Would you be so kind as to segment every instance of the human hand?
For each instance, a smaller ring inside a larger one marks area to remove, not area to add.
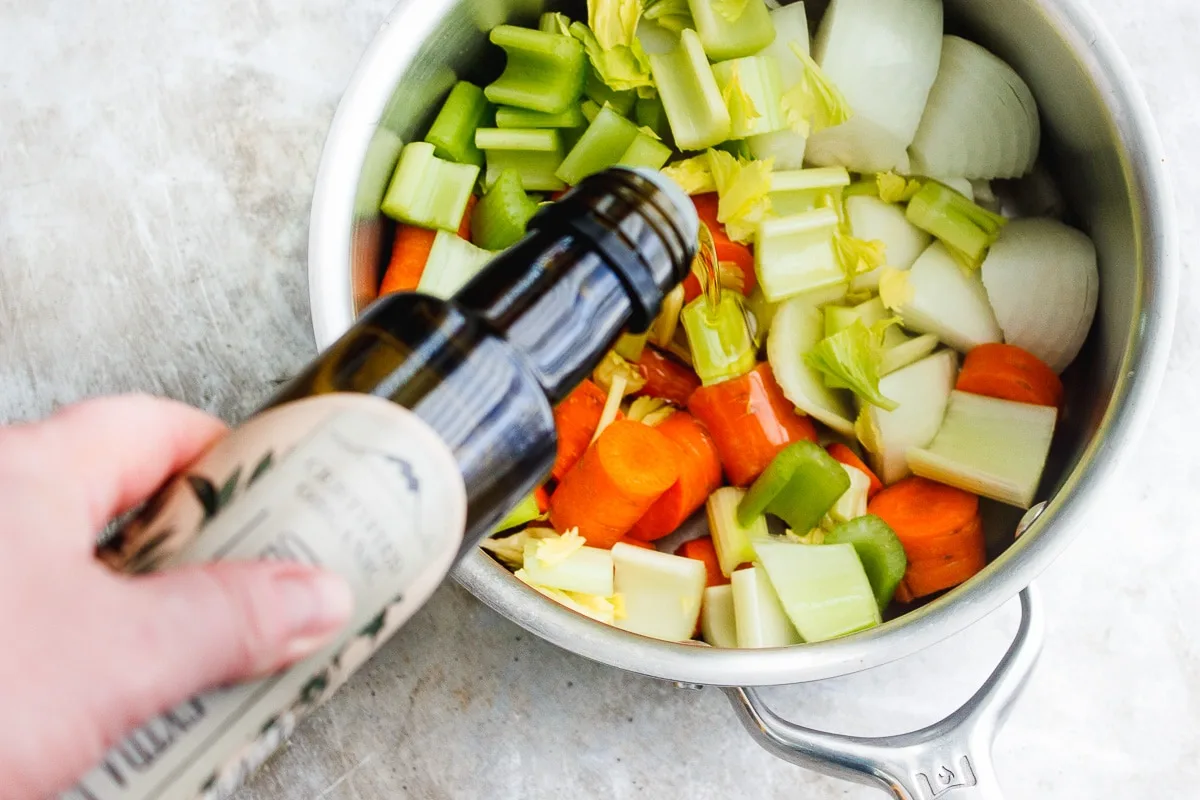
[[[352,594],[340,578],[299,564],[226,562],[138,577],[118,575],[93,558],[96,536],[107,520],[139,504],[172,474],[189,463],[226,430],[218,420],[182,404],[140,395],[93,400],[69,407],[44,422],[0,429],[0,722],[0,800],[39,800],[69,787],[113,745],[140,724],[203,690],[270,674],[317,651],[346,624],[352,609]]]

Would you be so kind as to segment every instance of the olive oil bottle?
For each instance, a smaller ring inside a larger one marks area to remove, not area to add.
[[[270,678],[201,695],[144,725],[122,742],[66,796],[75,800],[214,800],[227,797],[289,736],[302,716],[324,700],[427,600],[452,567],[549,473],[557,450],[552,408],[590,372],[623,331],[643,332],[656,316],[664,295],[685,278],[696,249],[698,222],[687,195],[656,173],[618,168],[593,176],[533,218],[525,238],[493,261],[449,301],[418,294],[391,295],[372,305],[358,323],[260,411],[163,488],[142,512],[104,545],[98,555],[115,569],[137,573],[221,559],[290,558],[343,573],[354,590],[356,611],[346,631],[323,651]]]

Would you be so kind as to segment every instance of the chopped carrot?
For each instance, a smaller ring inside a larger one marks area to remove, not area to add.
[[[652,347],[647,344],[637,362],[640,371],[646,380],[645,386],[636,394],[663,399],[685,407],[693,392],[701,386],[701,381],[692,369],[673,358]]]
[[[676,552],[677,555],[699,561],[705,564],[707,574],[706,587],[728,585],[732,581],[722,573],[713,541],[710,535],[684,543]]]
[[[903,581],[914,598],[921,598],[962,584],[984,569],[987,563],[986,550],[982,526],[974,526],[963,536],[964,542],[959,555],[949,554],[937,558],[915,561],[910,564]]]
[[[1030,353],[1014,345],[1002,344],[985,344],[971,350],[965,359],[955,387],[960,391],[1016,402],[1061,408],[1064,390],[1061,380],[1049,366]]]
[[[590,380],[586,379],[554,409],[554,414],[558,438],[557,458],[550,474],[556,480],[561,480],[583,455],[587,449],[599,424],[607,396],[602,389]]]
[[[707,428],[714,441],[727,477],[735,486],[747,486],[761,474],[780,451],[792,443],[803,440],[817,441],[816,429],[809,418],[799,413],[783,394],[775,380],[768,364],[763,363],[744,376],[696,390],[689,401],[689,409]]]
[[[869,504],[868,512],[881,518],[894,530],[904,547],[909,561],[903,584],[902,603],[958,586],[986,567],[986,547],[978,496],[919,477],[911,477],[881,491]]]
[[[864,473],[870,481],[867,497],[872,498],[884,488],[884,484],[857,454],[843,443],[832,443],[826,449],[834,459],[847,466],[852,467]]]
[[[540,513],[544,514],[548,510],[549,504],[549,494],[546,488],[543,486],[534,490],[533,496]]]
[[[550,199],[552,202],[556,202],[566,195],[569,191],[568,189],[564,189],[550,193]]]
[[[406,224],[397,224],[391,259],[380,288],[380,296],[401,292],[415,291],[419,283],[433,246],[437,231]]]
[[[551,497],[549,518],[556,530],[564,531],[576,528],[591,546],[606,549],[624,537],[653,504],[678,480],[681,456],[678,446],[653,427],[627,420],[618,420],[607,427],[576,465],[564,477]]]
[[[756,287],[756,277],[753,251],[749,247],[731,240],[726,234],[725,227],[717,219],[719,196],[715,193],[705,193],[692,198],[700,219],[708,228],[714,242],[717,259],[720,265],[721,286],[737,292],[747,297]],[[698,278],[693,272],[684,280],[685,304],[700,296],[702,289]]]
[[[616,543],[624,544],[653,551],[657,551],[657,548],[653,544],[628,536],[624,536]]]
[[[894,597],[895,601],[903,604],[907,604],[912,602],[916,599],[903,580],[897,587]]]
[[[630,537],[653,542],[672,533],[698,509],[705,503],[710,494],[721,487],[722,470],[715,444],[706,429],[690,414],[676,411],[655,429],[672,441],[679,449],[682,455],[678,463],[679,477],[675,484],[663,494],[629,532]]]
[[[478,202],[478,198],[473,194],[469,196],[464,215],[462,219],[457,233],[459,237],[469,242],[472,241],[471,234],[471,222],[473,211]]]
[[[907,549],[910,542],[952,536],[970,524],[978,516],[979,497],[962,490],[919,477],[909,477],[883,490],[869,503],[869,513],[880,517],[893,529]]]

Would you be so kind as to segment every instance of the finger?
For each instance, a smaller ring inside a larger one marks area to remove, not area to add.
[[[116,637],[126,641],[124,651],[138,668],[115,670],[122,687],[117,701],[140,718],[148,718],[204,690],[267,675],[317,652],[344,628],[353,610],[353,596],[342,577],[291,562],[223,562],[126,580],[129,610]]]
[[[46,420],[12,429],[0,440],[0,478],[32,480],[53,487],[54,496],[77,505],[84,518],[86,533],[90,537],[112,518],[136,506],[173,474],[194,460],[227,430],[223,422],[206,413],[176,401],[144,395],[127,395],[89,400],[68,406]]]

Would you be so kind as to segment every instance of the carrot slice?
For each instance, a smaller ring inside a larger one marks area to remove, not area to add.
[[[623,537],[664,493],[678,480],[681,455],[677,446],[656,429],[638,422],[618,420],[607,427],[574,468],[566,474],[551,497],[549,518],[556,530],[565,531],[576,528],[592,547],[609,548]]]
[[[710,587],[730,584],[731,580],[723,575],[712,538],[707,536],[684,543],[676,552],[676,555],[700,561],[705,564],[707,575],[706,586]]]
[[[682,455],[678,463],[679,477],[675,484],[663,494],[629,532],[629,536],[646,541],[655,541],[673,532],[707,501],[708,496],[721,486],[722,470],[715,444],[706,429],[691,415],[684,412],[675,412],[655,429],[672,441],[679,449]]]
[[[914,476],[881,491],[869,504],[869,512],[881,518],[891,526],[903,544],[909,563],[898,597],[904,603],[957,586],[972,577],[986,566],[986,544],[977,495]]]
[[[471,234],[471,223],[473,211],[478,202],[478,198],[473,194],[469,196],[464,215],[461,220],[457,233],[459,237],[469,242],[472,241]]]
[[[843,464],[854,468],[866,474],[870,481],[867,497],[872,498],[885,487],[882,482],[876,475],[854,451],[844,444],[840,443],[833,443],[826,448],[830,455],[836,460]]]
[[[735,486],[747,486],[761,474],[779,452],[792,443],[803,440],[817,441],[816,430],[811,420],[798,412],[782,393],[768,365],[764,363],[745,375],[731,380],[696,390],[689,401],[689,410],[706,426],[714,441],[727,477]]]
[[[398,224],[394,241],[390,263],[384,275],[380,290],[380,297],[392,293],[413,291],[417,288],[429,257],[437,231],[406,224]]]
[[[607,397],[606,393],[590,380],[586,379],[554,409],[554,414],[558,438],[557,458],[550,474],[556,480],[560,480],[579,460],[587,449],[599,424]]]
[[[647,382],[637,395],[652,397],[663,399],[684,407],[694,391],[700,387],[701,382],[695,372],[675,359],[650,346],[645,346],[637,363]]]
[[[950,536],[964,529],[978,515],[979,503],[978,497],[962,490],[919,477],[911,477],[900,481],[880,492],[869,504],[869,513],[880,517],[894,530],[907,550],[911,542]]]
[[[1030,353],[1014,345],[1002,344],[986,344],[972,349],[965,359],[956,387],[960,391],[1023,403],[1061,408],[1064,390],[1061,380],[1049,366]]]

